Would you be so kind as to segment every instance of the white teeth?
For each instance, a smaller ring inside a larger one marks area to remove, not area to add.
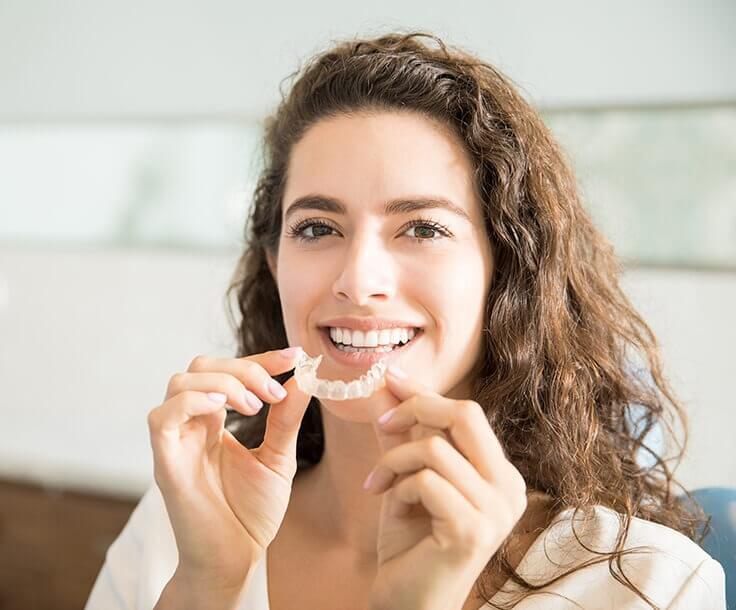
[[[339,350],[348,353],[364,352],[379,353],[386,353],[394,350],[394,346],[382,346],[374,347],[358,348],[346,345],[339,344],[335,346]]]
[[[392,346],[406,343],[414,337],[416,333],[415,328],[399,328],[364,331],[342,328],[332,327],[329,330],[330,337],[335,343],[339,344],[352,346],[356,348],[377,347],[382,345]]]
[[[349,399],[360,398],[363,390],[361,382],[358,380],[354,380],[349,383],[347,387],[347,396]]]
[[[314,394],[317,396],[328,396],[329,386],[328,381],[324,380],[319,380],[315,378],[315,383],[313,384],[314,390]]]
[[[330,381],[317,378],[316,371],[322,359],[322,355],[312,358],[303,352],[295,368],[295,375],[298,387],[304,392],[323,399],[342,400],[369,397],[375,390],[385,386],[384,376],[386,369],[386,364],[382,362],[375,363],[366,374],[357,380],[346,383],[340,380]]]
[[[347,397],[347,384],[341,380],[337,380],[330,383],[328,383],[327,393],[329,398],[333,400],[345,400]]]

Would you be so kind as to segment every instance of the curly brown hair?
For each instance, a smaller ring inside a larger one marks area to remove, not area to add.
[[[509,563],[509,537],[485,567],[479,583],[486,599],[485,578],[497,573],[524,587],[525,597],[573,571],[607,559],[612,576],[653,605],[622,572],[621,557],[631,550],[623,547],[632,516],[669,526],[699,543],[708,532],[709,521],[698,505],[686,505],[672,492],[675,484],[693,499],[672,476],[687,446],[686,416],[662,373],[657,339],[619,287],[621,267],[608,240],[596,229],[582,204],[572,167],[537,111],[519,93],[509,77],[462,49],[447,46],[433,33],[397,31],[374,38],[339,41],[288,77],[300,76],[265,125],[262,171],[255,189],[253,207],[245,227],[245,247],[228,290],[228,317],[238,337],[238,357],[287,346],[278,290],[267,263],[266,252],[277,254],[281,228],[282,198],[291,149],[310,126],[325,118],[383,111],[418,112],[459,135],[469,152],[495,262],[487,304],[482,368],[469,398],[481,405],[508,458],[522,474],[529,490],[538,490],[553,498],[554,508],[573,507],[573,531],[577,511],[604,504],[622,516],[615,549],[589,561],[545,583],[531,584],[521,577]],[[305,469],[319,461],[324,447],[319,403],[313,396],[301,425],[297,446],[297,469]],[[230,412],[227,425],[242,444],[253,449],[262,443],[268,407],[252,418]],[[676,454],[667,460],[645,442],[655,426],[661,426],[675,443]],[[648,380],[632,374],[632,354],[645,360]],[[230,295],[236,290],[241,323],[234,320]],[[651,457],[647,466],[636,458],[644,452]],[[675,427],[679,423],[684,437],[678,443]],[[666,462],[677,460],[672,471]]]

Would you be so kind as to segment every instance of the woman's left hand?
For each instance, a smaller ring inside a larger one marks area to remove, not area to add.
[[[370,598],[370,607],[375,610],[461,610],[479,575],[527,509],[526,485],[518,470],[507,459],[481,407],[474,401],[448,399],[409,379],[399,379],[386,373],[386,386],[399,401],[388,423],[374,423],[382,454],[373,471],[368,493],[385,493],[381,509],[378,538],[378,568]],[[425,428],[431,435],[421,435]]]

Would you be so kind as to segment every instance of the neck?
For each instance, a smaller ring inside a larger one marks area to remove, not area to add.
[[[294,493],[300,493],[299,510],[304,512],[305,523],[309,531],[318,536],[322,544],[346,550],[360,561],[364,558],[375,563],[377,552],[378,526],[383,495],[374,495],[363,490],[362,485],[369,472],[374,468],[381,454],[373,423],[361,423],[337,418],[327,409],[321,408],[324,436],[324,452],[319,463],[301,473],[294,483]],[[471,393],[471,376],[467,376],[462,382],[448,391],[445,396],[451,399],[466,399]]]
[[[322,418],[324,433],[324,452],[319,463],[299,475],[299,487],[307,495],[306,502],[300,502],[300,509],[308,511],[307,519],[312,530],[326,545],[344,548],[359,556],[368,558],[375,563],[378,526],[382,496],[371,495],[362,488],[363,482],[380,457],[379,446],[371,423],[358,423],[341,420],[322,408]]]

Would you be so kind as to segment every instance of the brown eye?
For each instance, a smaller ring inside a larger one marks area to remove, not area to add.
[[[412,227],[420,233],[418,236],[425,238],[433,238],[436,231],[434,228],[423,225],[419,225],[414,227]]]
[[[445,237],[452,237],[449,229],[443,225],[430,220],[417,219],[409,223],[406,228],[405,232],[416,230],[413,235],[408,235],[417,242],[434,242]],[[439,233],[441,237],[435,235]]]
[[[330,235],[330,231],[334,231],[335,229],[323,222],[309,221],[305,221],[289,228],[287,235],[289,237],[295,238],[303,242],[311,242],[319,240],[322,237]],[[312,235],[307,234],[304,232],[308,229],[312,229]]]

